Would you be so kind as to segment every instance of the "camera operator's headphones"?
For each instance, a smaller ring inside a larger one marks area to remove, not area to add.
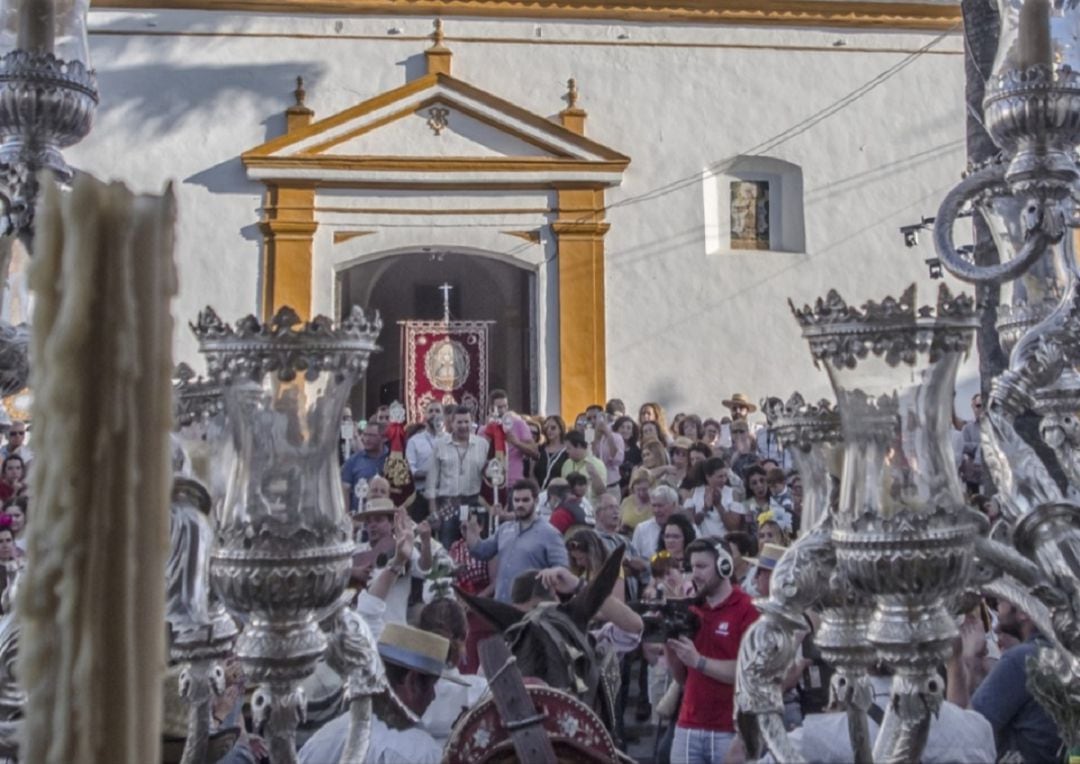
[[[734,563],[730,553],[724,542],[716,543],[713,548],[716,553],[716,568],[719,575],[722,579],[727,579],[731,577],[734,571]]]

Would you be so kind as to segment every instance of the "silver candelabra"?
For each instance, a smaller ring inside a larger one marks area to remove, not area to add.
[[[337,327],[322,316],[304,324],[289,308],[283,308],[266,324],[250,316],[230,327],[208,308],[193,327],[208,365],[208,378],[223,388],[226,427],[222,446],[230,473],[223,498],[215,518],[216,543],[211,554],[211,580],[214,589],[231,611],[244,615],[246,623],[234,647],[250,678],[260,685],[253,698],[253,713],[265,725],[274,764],[295,761],[295,732],[307,706],[299,683],[310,674],[328,646],[318,621],[337,607],[348,580],[354,544],[337,471],[336,452],[342,414],[348,394],[364,373],[382,322],[376,317],[370,321],[358,307]],[[362,661],[349,658],[350,666]],[[342,629],[353,625],[342,620]]]
[[[838,700],[848,701],[849,728],[857,762],[918,760],[942,687],[931,669],[945,658],[954,629],[950,618],[980,592],[1008,599],[1026,610],[1048,641],[1028,669],[1028,687],[1054,718],[1068,746],[1080,744],[1080,492],[1080,291],[1070,228],[1075,222],[1080,134],[1080,10],[1074,0],[998,0],[1001,28],[996,59],[984,101],[985,125],[1002,154],[971,172],[944,198],[935,223],[935,245],[944,267],[963,281],[1002,285],[1006,301],[996,322],[1009,367],[993,380],[980,427],[983,453],[1003,516],[997,527],[964,506],[948,439],[955,366],[976,328],[971,300],[941,295],[936,309],[915,309],[910,294],[856,311],[833,296],[796,313],[816,360],[825,364],[838,399],[845,451],[838,502],[778,565],[762,619],[747,636],[739,657],[737,698],[752,742],[761,736],[781,761],[799,761],[776,715],[781,665],[791,665],[793,619],[809,608],[833,614],[845,628],[819,634],[819,642],[841,647],[848,660],[836,655]],[[870,747],[858,670],[880,660],[895,670],[892,698],[876,744]],[[997,266],[976,265],[953,246],[953,223],[969,207],[987,220],[1001,259]],[[828,581],[827,588],[816,596],[805,591]],[[809,427],[806,417],[791,430]]]

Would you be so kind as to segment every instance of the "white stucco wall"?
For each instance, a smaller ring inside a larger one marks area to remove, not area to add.
[[[799,389],[809,396],[827,394],[826,377],[814,370],[785,300],[807,302],[834,287],[853,300],[897,294],[910,282],[919,281],[926,301],[934,297],[923,259],[932,255],[928,235],[918,250],[906,250],[897,228],[931,214],[964,167],[963,57],[959,35],[946,35],[928,51],[897,67],[938,35],[786,28],[650,25],[449,18],[445,23],[455,76],[545,116],[559,112],[567,78],[577,78],[590,136],[633,159],[622,185],[608,192],[610,232],[606,240],[608,391],[633,405],[654,398],[674,408],[718,413],[720,400],[738,389],[756,397]],[[259,292],[261,185],[246,179],[240,153],[282,133],[295,77],[302,74],[316,118],[330,115],[421,75],[430,18],[247,15],[152,11],[91,13],[91,47],[103,97],[93,134],[66,155],[75,166],[149,192],[175,180],[180,202],[178,240],[181,290],[175,311],[181,325],[207,303],[228,319],[256,310]],[[531,213],[500,220],[463,215],[418,219],[408,226],[376,215],[347,224],[378,231],[332,250],[327,226],[317,238],[314,307],[331,311],[335,270],[372,253],[423,246],[483,250],[537,269],[548,372],[540,382],[542,408],[557,410],[557,309],[551,237],[534,246],[500,232],[502,223],[541,225],[546,218]],[[703,176],[726,171],[729,160],[756,152],[800,166],[803,177],[805,252],[707,252]],[[175,340],[179,359],[197,360],[190,332],[181,327]]]

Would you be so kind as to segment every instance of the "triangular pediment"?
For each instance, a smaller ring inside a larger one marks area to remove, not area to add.
[[[338,156],[485,157],[568,157],[566,152],[535,138],[509,130],[484,115],[476,113],[454,100],[441,96],[424,100],[415,108],[409,107],[391,122],[379,125],[313,153]]]
[[[393,182],[421,178],[427,182],[449,182],[466,174],[504,182],[576,181],[615,186],[629,162],[628,157],[546,118],[446,74],[430,74],[254,148],[242,155],[250,177],[261,180],[292,179],[340,183]]]

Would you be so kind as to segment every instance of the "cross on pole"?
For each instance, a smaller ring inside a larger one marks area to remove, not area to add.
[[[437,288],[443,293],[444,323],[448,323],[450,318],[449,296],[450,292],[454,287],[448,283],[444,283]]]

